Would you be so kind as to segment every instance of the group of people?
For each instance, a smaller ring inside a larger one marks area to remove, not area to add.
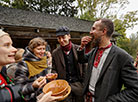
[[[24,101],[37,102],[47,102],[56,101],[56,99],[63,97],[61,96],[58,97],[50,95],[52,94],[51,90],[49,93],[45,94],[42,93],[42,89],[45,84],[49,82],[45,77],[52,74],[58,74],[57,79],[63,79],[67,81],[71,87],[71,92],[67,98],[62,102],[138,102],[138,75],[136,71],[137,70],[134,64],[133,58],[124,50],[111,43],[111,37],[114,31],[114,26],[113,22],[109,19],[97,19],[93,25],[90,32],[90,36],[86,36],[82,37],[80,45],[73,44],[71,41],[71,37],[70,30],[66,27],[61,27],[56,30],[56,35],[58,43],[59,41],[60,46],[53,50],[52,55],[48,52],[46,52],[46,48],[47,44],[45,40],[40,37],[35,38],[31,40],[27,46],[24,51],[22,60],[18,62],[16,66],[16,70],[14,76],[14,81],[7,75],[6,66],[8,64],[15,63],[15,56],[17,49],[12,46],[12,41],[8,33],[4,32],[5,31],[0,30],[0,89],[0,102],[20,102]],[[94,48],[86,52],[86,48],[87,44],[92,44],[90,45]],[[50,62],[52,69],[51,73],[48,73],[48,65]],[[126,87],[123,90],[122,87]]]
[[[50,92],[46,94],[41,95],[41,98],[37,99],[37,94],[39,97],[39,92],[42,87],[46,84],[46,79],[45,75],[47,74],[46,70],[45,70],[47,66],[46,59],[45,61],[41,60],[45,58],[44,51],[46,42],[40,38],[36,38],[31,41],[30,41],[29,45],[25,50],[24,55],[26,59],[22,58],[24,59],[17,64],[17,68],[15,74],[15,80],[12,80],[7,74],[6,67],[4,67],[8,64],[15,63],[15,55],[17,51],[17,49],[12,46],[13,43],[8,33],[4,32],[5,31],[0,30],[0,71],[0,102],[24,102],[28,101],[33,102],[49,102],[57,99],[61,97],[57,97],[51,96],[52,93]],[[32,69],[32,72],[28,69],[35,66],[33,66],[33,61],[35,64],[35,61],[39,63],[36,65],[40,65],[39,69],[38,67]],[[37,71],[41,70],[43,72],[41,73],[37,73],[34,71],[36,68]],[[26,60],[29,59],[31,60]],[[29,64],[31,65],[26,65]],[[37,40],[39,41],[36,41]],[[20,69],[21,68],[23,69]],[[37,69],[38,68],[38,70]]]

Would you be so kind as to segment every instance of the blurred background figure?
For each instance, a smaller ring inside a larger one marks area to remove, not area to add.
[[[50,52],[48,51],[46,51],[47,61],[48,68],[47,66],[48,73],[51,73],[52,69],[52,56]]]
[[[15,73],[17,66],[18,62],[22,61],[22,57],[25,50],[22,48],[18,48],[16,53],[15,56],[15,63],[13,63],[6,65],[7,71],[7,75],[12,79],[16,78],[15,77]]]
[[[46,51],[47,51],[51,52],[51,48],[49,44],[47,42]]]

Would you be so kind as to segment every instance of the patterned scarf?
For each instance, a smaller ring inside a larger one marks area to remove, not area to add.
[[[25,61],[27,64],[29,71],[29,78],[40,73],[47,68],[47,59],[45,55],[40,61]]]
[[[99,63],[104,51],[112,46],[112,43],[110,43],[107,47],[103,48],[99,48],[97,52],[96,53],[96,54],[94,62],[94,67],[97,68]]]
[[[1,88],[7,85],[7,83],[3,76],[0,74],[0,86]]]
[[[0,74],[0,88],[1,88],[9,84],[14,84],[14,80],[7,75],[5,71],[6,71],[6,67],[4,66],[1,71]]]
[[[64,46],[61,46],[62,50],[66,52],[70,51],[72,47],[72,45],[71,40],[68,45]]]

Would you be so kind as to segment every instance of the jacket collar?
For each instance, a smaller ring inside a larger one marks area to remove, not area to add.
[[[59,60],[60,58],[61,64],[62,62],[64,69],[65,67],[65,61],[63,51],[60,46],[58,52],[58,53],[60,57]],[[74,44],[72,42],[72,50],[74,54],[75,59],[77,60],[78,59],[77,54],[77,53],[74,48]]]

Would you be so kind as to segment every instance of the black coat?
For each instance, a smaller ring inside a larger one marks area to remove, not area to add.
[[[113,45],[107,57],[103,66],[95,87],[95,102],[138,102],[138,75],[136,71],[136,69],[133,65],[133,60],[131,56],[123,50],[114,45]],[[84,55],[84,50],[80,51],[78,51],[78,58],[80,63],[88,62],[88,68],[84,84],[84,89],[83,93],[86,93],[88,90],[88,88],[92,71],[95,55],[97,48],[94,48],[88,55]],[[126,89],[122,91],[121,89],[122,87],[123,84],[126,88]]]

